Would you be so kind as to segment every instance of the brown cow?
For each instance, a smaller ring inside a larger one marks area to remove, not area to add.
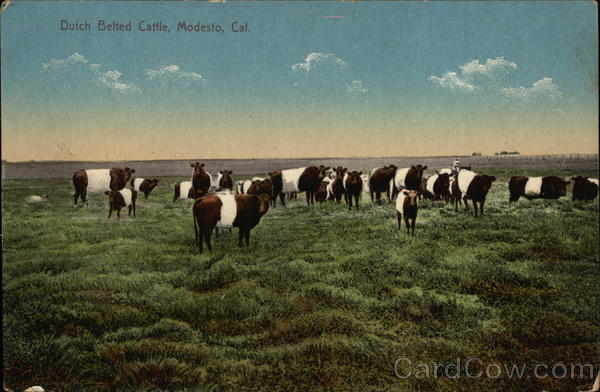
[[[273,198],[279,197],[282,205],[285,207],[285,194],[289,192],[305,192],[308,205],[314,204],[314,197],[320,186],[323,179],[326,175],[326,172],[330,167],[321,165],[319,166],[312,166],[304,168],[279,170],[267,174],[272,178],[273,190]]]
[[[361,177],[363,171],[352,171],[344,176],[344,182],[346,203],[348,204],[348,209],[351,210],[352,206],[352,198],[354,198],[355,204],[355,208],[358,209],[359,207],[359,200],[362,193],[363,187],[363,181]]]
[[[233,181],[231,176],[234,172],[231,170],[222,170],[224,171],[219,171],[219,172],[217,180],[217,191],[221,191],[227,189],[233,191]]]
[[[315,194],[315,201],[319,203],[326,201],[327,197],[327,188],[328,182],[324,181],[322,181],[318,191]]]
[[[529,200],[538,198],[547,199],[557,199],[566,195],[566,186],[571,183],[556,176],[536,177],[514,176],[510,179],[509,186],[510,193],[509,202],[517,202],[522,195]]]
[[[598,195],[599,191],[599,186],[598,179],[591,179],[586,177],[580,176],[570,178],[574,183],[572,198],[573,201],[587,201],[595,199]]]
[[[402,218],[404,214],[405,225],[407,230],[407,234],[411,234],[410,233],[412,227],[412,234],[414,237],[414,232],[418,210],[418,205],[417,201],[418,197],[418,192],[413,190],[403,190],[398,196],[396,201],[396,205],[398,228],[399,230],[401,227]]]
[[[125,166],[125,168],[97,169],[83,169],[78,171],[73,174],[72,179],[75,191],[74,198],[74,204],[77,205],[78,198],[81,197],[82,203],[87,204],[86,199],[87,193],[102,193],[108,190],[116,191],[124,188],[131,177],[135,170]]]
[[[212,252],[211,240],[211,236],[215,227],[239,227],[239,238],[238,245],[242,248],[242,241],[245,237],[246,246],[250,245],[250,232],[259,222],[262,216],[269,210],[269,195],[247,195],[241,194],[237,195],[221,193],[222,194],[209,194],[199,198],[194,203],[193,210],[195,237],[199,251],[202,252],[202,247],[203,239],[206,244],[208,249]]]
[[[158,179],[152,179],[136,178],[131,180],[130,184],[133,190],[137,192],[143,192],[145,196],[146,200],[151,191],[155,188],[159,181]]]
[[[117,219],[120,220],[120,212],[121,208],[126,207],[128,208],[128,216],[132,216],[131,215],[132,210],[135,218],[135,206],[137,195],[137,191],[125,188],[117,191],[107,190],[106,189],[105,194],[109,196],[109,209],[108,220],[111,216],[113,211],[117,211]]]
[[[390,195],[390,181],[394,178],[397,168],[393,163],[392,165],[381,167],[383,168],[377,168],[373,170],[371,175],[369,178],[369,189],[371,200],[372,202],[374,200],[373,195],[375,193],[377,202],[381,204],[381,193],[386,191],[387,195],[388,201],[391,202]]]
[[[197,162],[194,164],[189,165],[194,169],[192,176],[192,194],[193,198],[197,198],[202,196],[209,192],[212,183],[212,178],[210,174],[204,169],[205,164]]]
[[[455,202],[455,209],[458,210],[458,204],[461,198],[464,200],[465,210],[468,210],[468,199],[472,200],[474,207],[475,217],[478,217],[478,208],[477,204],[479,203],[480,215],[483,216],[483,208],[487,194],[491,188],[492,184],[496,179],[496,177],[487,175],[478,174],[469,170],[461,169],[457,175],[457,177],[453,184],[452,196]]]
[[[339,166],[334,170],[335,174],[335,178],[330,185],[332,189],[333,197],[337,203],[341,203],[342,197],[346,197],[346,191],[344,181],[344,176],[347,172],[347,168]]]

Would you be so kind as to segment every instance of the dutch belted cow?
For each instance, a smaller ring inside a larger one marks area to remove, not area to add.
[[[174,189],[174,195],[173,202],[175,203],[177,200],[182,199],[194,199],[192,192],[192,182],[190,181],[185,181],[175,184]]]
[[[427,170],[427,165],[423,166],[419,164],[417,165],[413,165],[408,168],[397,169],[393,179],[390,183],[390,189],[391,197],[393,200],[401,189],[405,189],[419,191],[420,186],[422,179],[424,170]]]
[[[117,191],[123,189],[131,177],[135,170],[125,166],[125,168],[97,169],[83,169],[78,171],[73,174],[72,179],[75,191],[74,196],[74,204],[76,205],[79,197],[81,197],[82,202],[86,204],[86,199],[87,193],[103,193],[107,190]]]
[[[486,197],[496,177],[487,175],[479,174],[462,168],[458,173],[456,180],[453,183],[453,189],[452,191],[455,202],[455,209],[458,210],[458,204],[461,198],[463,199],[466,211],[468,208],[467,200],[472,200],[476,218],[478,214],[478,205],[479,203],[480,215],[483,215],[483,209]]]
[[[135,178],[131,180],[130,184],[133,190],[144,193],[145,199],[147,199],[150,193],[157,185],[159,181],[158,179]]]
[[[574,183],[572,195],[572,201],[587,201],[595,199],[598,195],[599,191],[599,181],[598,179],[583,177],[585,176],[578,176],[570,178]]]
[[[359,201],[361,194],[363,190],[363,181],[361,177],[363,171],[353,171],[344,175],[344,181],[345,193],[346,201],[348,205],[348,209],[351,210],[352,206],[352,200],[354,197],[355,204],[355,208],[358,209],[359,207]]]
[[[192,194],[193,198],[197,198],[202,196],[209,192],[212,184],[212,178],[210,174],[204,169],[205,165],[204,163],[197,162],[194,164],[189,165],[194,169],[191,179],[192,185]]]
[[[535,198],[550,199],[557,199],[566,195],[566,186],[571,182],[556,176],[536,177],[514,176],[510,179],[509,186],[510,193],[509,202],[516,202],[522,196],[530,200]]]
[[[209,194],[199,198],[194,202],[193,211],[195,238],[199,251],[202,252],[203,248],[202,243],[205,242],[208,249],[212,251],[211,240],[212,233],[215,228],[222,228],[239,227],[239,238],[238,245],[242,247],[242,241],[244,238],[247,246],[250,244],[250,231],[259,223],[262,216],[269,210],[269,195],[235,195],[229,193],[223,193]]]
[[[396,207],[397,215],[398,229],[402,228],[401,227],[402,218],[404,217],[405,224],[407,231],[409,235],[412,227],[412,234],[414,237],[414,232],[418,210],[418,192],[413,190],[404,190],[400,192],[396,201]]]
[[[279,197],[282,205],[285,207],[285,193],[290,192],[305,192],[306,196],[307,204],[310,205],[314,203],[314,197],[320,186],[323,179],[326,175],[326,171],[330,169],[328,167],[322,165],[318,166],[312,166],[304,168],[279,170],[269,173],[273,184],[273,198]]]
[[[437,200],[442,200],[448,202],[450,195],[449,185],[450,187],[450,176],[446,173],[441,174],[435,174],[423,181],[425,184],[425,196]]]
[[[132,210],[135,218],[135,204],[137,196],[137,191],[126,188],[117,191],[107,190],[106,189],[105,193],[109,198],[109,210],[108,219],[110,219],[113,211],[117,211],[117,219],[120,220],[120,212],[121,208],[126,207],[128,208],[128,216],[132,216],[131,215]]]
[[[232,191],[233,191],[233,181],[231,176],[234,172],[231,170],[224,170],[218,172],[217,179],[216,184],[217,182],[217,191],[222,191],[228,189]]]
[[[397,168],[394,164],[391,165],[373,169],[369,178],[369,191],[372,202],[374,200],[373,195],[374,193],[376,196],[377,203],[381,203],[381,193],[386,192],[387,194],[388,202],[391,202],[390,195],[390,181],[392,181],[395,175]]]

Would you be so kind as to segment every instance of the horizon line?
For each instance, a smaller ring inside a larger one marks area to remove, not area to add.
[[[2,159],[2,164],[37,163],[64,163],[87,162],[93,163],[98,162],[149,162],[172,161],[245,161],[268,160],[312,160],[343,159],[358,159],[411,158],[438,158],[451,157],[470,158],[493,157],[499,156],[504,157],[542,156],[556,156],[575,155],[594,156],[598,157],[599,153],[581,153],[571,152],[569,153],[528,154],[484,154],[478,155],[466,154],[444,155],[407,155],[385,156],[368,156],[326,157],[283,157],[277,158],[273,157],[267,158],[206,158],[202,159],[194,158],[171,158],[149,159],[123,159],[101,160],[33,160],[11,161]]]

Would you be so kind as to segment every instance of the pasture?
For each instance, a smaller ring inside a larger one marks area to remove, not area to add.
[[[566,199],[508,202],[508,181],[513,174],[574,176],[570,170],[473,169],[497,176],[487,200],[483,219],[436,201],[421,201],[414,238],[397,229],[393,204],[374,205],[364,194],[358,212],[332,202],[306,207],[303,195],[286,207],[271,208],[252,232],[251,248],[237,248],[237,229],[222,232],[211,253],[198,254],[194,241],[191,200],[172,203],[173,184],[189,177],[163,177],[148,199],[138,197],[137,218],[107,219],[108,207],[105,195],[91,195],[88,207],[72,207],[73,188],[69,179],[9,179],[3,181],[3,343],[4,383],[15,390],[37,384],[50,391],[458,391],[568,391],[590,389],[591,378],[521,377],[414,377],[398,378],[392,370],[398,357],[430,364],[455,363],[457,359],[480,358],[478,370],[490,364],[598,363],[598,202],[572,203],[570,184]],[[48,203],[26,203],[27,195],[48,195]],[[597,170],[576,173],[597,177]]]

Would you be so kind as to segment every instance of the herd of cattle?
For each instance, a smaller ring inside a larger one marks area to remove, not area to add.
[[[468,200],[472,200],[475,216],[482,215],[486,197],[496,177],[472,172],[470,166],[459,170],[442,169],[430,177],[423,173],[428,166],[416,165],[406,168],[398,168],[394,165],[375,168],[368,175],[358,171],[350,171],[343,167],[331,168],[323,165],[294,169],[279,170],[269,173],[267,177],[260,177],[238,182],[235,193],[231,170],[219,171],[215,182],[203,163],[197,162],[191,165],[193,169],[191,180],[177,183],[174,188],[173,203],[180,199],[194,199],[193,212],[196,242],[201,253],[203,241],[211,251],[211,236],[214,229],[239,227],[239,247],[245,241],[249,246],[251,229],[257,225],[270,206],[276,206],[277,198],[285,207],[285,198],[295,198],[298,193],[305,192],[307,205],[330,200],[340,203],[343,197],[349,209],[353,206],[358,209],[361,195],[368,193],[372,201],[381,202],[381,195],[385,193],[389,203],[395,201],[399,229],[403,218],[408,232],[413,234],[418,210],[418,199],[422,197],[452,203],[457,211],[461,199],[468,211]],[[77,171],[72,178],[75,190],[74,203],[80,198],[86,204],[87,193],[106,193],[109,201],[109,219],[115,210],[119,220],[121,208],[128,208],[128,215],[135,214],[135,205],[138,193],[143,192],[146,199],[158,183],[159,179],[132,178],[135,169],[123,168],[84,170]],[[530,200],[536,198],[557,199],[566,195],[566,186],[572,182],[556,176],[535,177],[515,176],[509,180],[510,202],[516,202],[522,196]],[[579,176],[570,178],[574,183],[572,197],[573,201],[588,201],[596,198],[599,190],[599,180]]]

